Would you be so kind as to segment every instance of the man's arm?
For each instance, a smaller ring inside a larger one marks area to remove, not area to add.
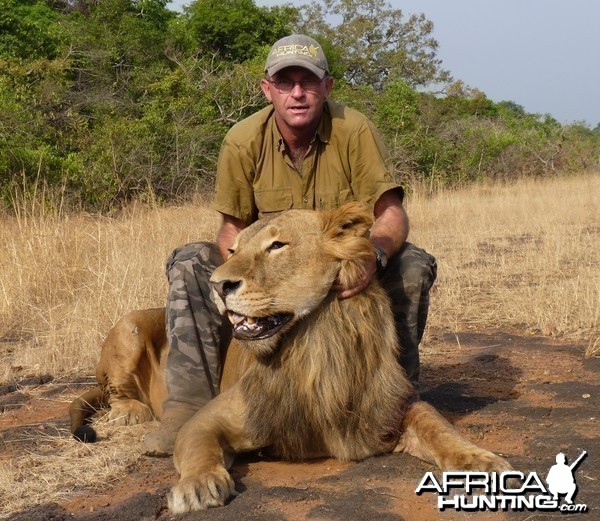
[[[223,222],[217,234],[216,244],[223,259],[225,260],[229,257],[231,249],[236,238],[240,231],[247,227],[246,223],[240,219],[223,213]]]
[[[388,190],[382,194],[375,204],[374,209],[375,221],[371,229],[370,238],[375,247],[384,251],[388,258],[397,253],[408,237],[409,227],[409,222],[407,214],[402,204],[402,200],[395,190]],[[341,299],[352,297],[367,287],[377,270],[377,260],[375,255],[366,267],[365,274],[357,286],[341,291],[337,297]]]
[[[409,229],[409,222],[407,214],[402,204],[402,200],[395,190],[388,190],[382,194],[380,198],[375,202],[374,211],[375,221],[371,229],[370,238],[376,248],[380,248],[387,254],[388,258],[397,253],[408,237]]]

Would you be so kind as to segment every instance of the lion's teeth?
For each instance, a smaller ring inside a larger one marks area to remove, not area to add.
[[[228,311],[227,315],[230,322],[234,325],[240,324],[242,322],[246,319],[246,317],[237,313],[230,311]]]
[[[247,317],[246,320],[247,324],[251,325],[255,324],[256,320],[255,318],[251,317]]]

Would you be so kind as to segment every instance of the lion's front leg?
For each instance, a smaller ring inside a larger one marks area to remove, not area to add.
[[[503,458],[470,442],[459,433],[455,429],[435,408],[423,401],[417,401],[410,406],[403,420],[403,434],[394,452],[404,451],[427,462],[436,464],[441,470],[466,470],[492,472],[492,471],[501,472],[511,470],[510,464]]]
[[[108,414],[108,419],[112,424],[120,426],[125,425],[134,425],[143,423],[154,419],[154,415],[152,411],[149,407],[138,400],[134,399],[122,398],[110,402],[111,409]]]
[[[234,453],[254,450],[262,447],[266,444],[251,437],[245,430],[246,409],[240,389],[236,386],[215,398],[194,415],[183,427],[177,437],[174,453],[174,463],[181,477],[179,483],[173,487],[168,499],[169,509],[176,514],[206,509],[212,507],[223,506],[229,497],[235,494],[234,483],[227,469],[232,464]]]

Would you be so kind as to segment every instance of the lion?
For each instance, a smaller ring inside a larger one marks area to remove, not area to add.
[[[389,298],[375,278],[365,290],[350,299],[339,299],[331,286],[352,288],[375,251],[367,235],[373,221],[372,212],[362,203],[351,203],[331,212],[292,210],[260,220],[239,233],[227,261],[213,272],[211,281],[219,310],[230,318],[234,337],[225,357],[221,393],[198,411],[180,430],[175,444],[174,463],[181,478],[168,495],[169,508],[175,514],[221,506],[235,493],[234,482],[228,471],[236,454],[260,450],[285,459],[302,460],[325,456],[352,462],[382,453],[405,452],[446,470],[461,469],[502,472],[512,468],[505,459],[468,441],[429,404],[421,400],[399,364],[399,347]],[[108,393],[115,386],[108,375]]]

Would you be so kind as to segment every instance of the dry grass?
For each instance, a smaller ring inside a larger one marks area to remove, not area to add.
[[[126,427],[116,427],[101,419],[94,424],[101,439],[96,445],[84,444],[75,440],[67,429],[54,426],[51,422],[21,426],[21,434],[12,434],[8,441],[0,436],[4,453],[0,458],[0,492],[2,499],[0,506],[0,519],[8,518],[10,514],[22,511],[31,506],[68,500],[78,491],[85,490],[100,494],[104,493],[109,485],[118,481],[127,472],[135,468],[143,458],[140,450],[142,435],[155,425],[151,423]],[[29,398],[36,399],[40,392],[32,391]],[[39,430],[41,425],[46,427],[45,431]]]
[[[197,240],[214,239],[219,217],[203,203],[189,207],[151,208],[134,206],[118,217],[110,218],[86,215],[54,215],[34,203],[23,204],[17,217],[0,217],[0,240],[4,246],[0,252],[0,363],[0,382],[10,380],[17,376],[35,374],[49,374],[89,373],[97,362],[99,344],[109,327],[127,310],[163,306],[167,289],[163,264],[173,248],[184,243]]]
[[[536,181],[528,180],[509,185],[476,186],[466,190],[429,195],[417,190],[407,204],[412,223],[411,240],[436,255],[440,273],[432,297],[430,326],[455,331],[466,328],[516,327],[524,332],[577,338],[597,350],[600,301],[600,175],[592,175]],[[163,263],[175,246],[194,240],[213,240],[218,222],[217,215],[202,202],[184,207],[156,208],[133,206],[117,218],[51,213],[34,199],[19,206],[17,217],[0,217],[0,341],[0,383],[24,375],[90,373],[97,359],[98,345],[111,324],[128,309],[162,306],[166,290]]]
[[[600,175],[589,175],[545,180],[526,180],[508,185],[476,186],[460,192],[442,192],[428,198],[418,191],[407,205],[412,221],[411,240],[432,252],[438,259],[439,273],[432,299],[430,326],[453,331],[468,329],[515,328],[522,333],[558,336],[574,339],[593,348],[598,343],[600,310],[600,197]]]
[[[525,334],[554,335],[574,339],[593,356],[599,351],[600,277],[600,175],[592,175],[501,185],[478,186],[462,191],[431,194],[417,190],[407,204],[412,223],[411,240],[436,255],[440,273],[432,297],[430,328],[434,330],[509,328]],[[0,368],[0,385],[22,376],[49,373],[55,375],[91,374],[98,357],[98,347],[109,326],[128,309],[162,306],[166,289],[162,264],[175,246],[194,240],[213,239],[219,221],[203,202],[185,207],[153,208],[134,206],[116,218],[52,214],[34,201],[20,205],[17,217],[0,217]],[[99,428],[103,442],[91,446],[73,441],[65,427],[48,434],[33,433],[30,439],[4,441],[6,452],[0,459],[0,517],[35,504],[61,500],[79,490],[103,486],[119,478],[139,461],[137,446],[148,425],[120,429],[103,423]],[[64,410],[72,396],[64,396]],[[19,445],[19,450],[10,449],[11,442]]]

